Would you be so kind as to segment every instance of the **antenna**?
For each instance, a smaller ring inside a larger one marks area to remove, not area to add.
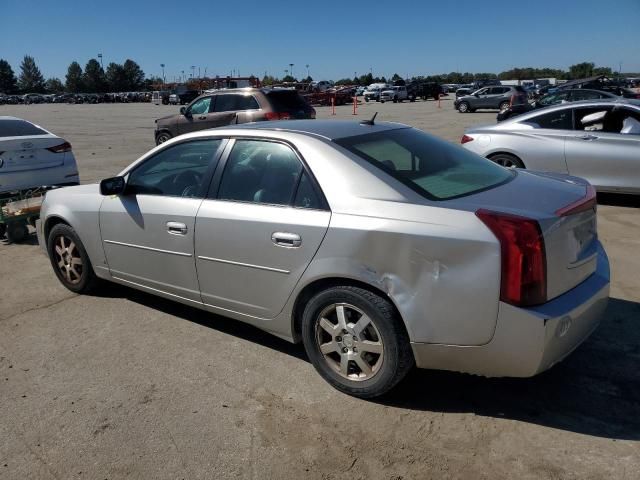
[[[374,122],[378,112],[375,112],[371,119],[369,120],[364,120],[359,123],[362,125],[370,125],[372,126],[376,124]]]

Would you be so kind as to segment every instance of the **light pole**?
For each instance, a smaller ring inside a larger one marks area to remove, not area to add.
[[[290,73],[293,78],[293,68],[294,64],[292,63],[289,64],[290,68]]]
[[[165,88],[165,70],[164,72],[165,65],[166,64],[162,63],[160,65],[162,69],[163,88],[163,91]]]
[[[183,83],[186,79],[185,78],[185,71],[183,70],[181,70],[182,77],[181,78]]]
[[[103,70],[103,57],[102,53],[98,53],[98,55],[97,55],[100,60],[101,67]]]
[[[192,71],[191,78],[193,79],[195,75],[195,70],[196,66],[191,66]]]
[[[308,79],[310,75],[309,70],[310,65],[308,64],[306,64],[307,73],[307,77]]]

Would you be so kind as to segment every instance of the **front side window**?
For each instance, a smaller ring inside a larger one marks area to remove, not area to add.
[[[182,143],[166,148],[145,161],[130,173],[127,180],[127,193],[200,198],[201,187],[205,174],[215,155],[221,143],[220,139],[209,139]]]
[[[338,139],[335,142],[365,160],[379,168],[425,197],[434,200],[445,200],[472,194],[504,183],[513,178],[514,173],[486,159],[455,145],[428,135],[411,127]]]
[[[564,100],[568,100],[569,92],[561,92],[559,93],[551,94],[544,97],[539,100],[540,105],[552,105],[560,103]]]
[[[230,154],[225,166],[218,194],[218,199],[279,205],[290,205],[293,199],[293,195],[298,185],[303,168],[301,162],[291,148],[280,143],[256,140],[237,140]]]
[[[209,113],[211,101],[211,97],[205,97],[198,100],[190,106],[190,113],[193,115],[199,115]]]

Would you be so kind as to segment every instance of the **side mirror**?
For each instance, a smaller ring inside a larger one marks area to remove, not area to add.
[[[187,110],[184,106],[180,108],[180,114],[185,115],[183,116],[189,117],[191,116],[189,112]]]
[[[126,182],[124,177],[120,176],[103,179],[100,183],[100,191],[101,195],[107,196],[114,195],[120,195],[124,193],[126,186]]]

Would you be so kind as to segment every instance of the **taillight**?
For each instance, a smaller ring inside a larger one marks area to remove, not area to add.
[[[59,153],[70,152],[72,149],[71,143],[65,142],[64,143],[51,147],[49,147],[46,149],[54,153]]]
[[[591,185],[587,185],[586,192],[584,197],[566,206],[559,209],[554,213],[558,216],[567,216],[572,215],[586,211],[591,210],[595,211],[597,207],[596,192],[595,188]]]
[[[265,115],[267,120],[289,120],[291,115],[287,112],[267,112]]]
[[[461,137],[460,143],[463,144],[470,142],[474,140],[474,138],[469,136],[465,134]]]
[[[485,225],[490,229],[500,242],[501,250],[501,284],[500,299],[504,302],[518,306],[527,306],[539,304],[546,302],[547,295],[546,257],[544,240],[539,224],[536,220],[509,214],[480,209],[475,213]]]

